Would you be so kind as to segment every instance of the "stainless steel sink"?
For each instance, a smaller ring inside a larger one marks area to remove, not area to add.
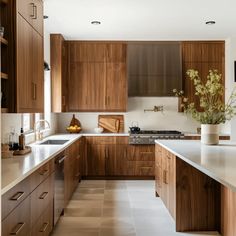
[[[62,145],[69,141],[70,140],[56,140],[52,139],[50,140],[51,139],[47,140],[39,144],[40,145]]]

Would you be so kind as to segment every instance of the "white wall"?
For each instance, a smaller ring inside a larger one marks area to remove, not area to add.
[[[172,129],[189,132],[196,132],[196,128],[200,125],[194,121],[190,118],[188,118],[185,114],[177,112],[178,104],[178,99],[175,97],[162,97],[148,98],[134,97],[128,99],[128,112],[124,113],[117,113],[120,114],[124,114],[125,120],[125,131],[127,132],[129,127],[133,121],[138,121],[140,128],[145,129]],[[77,118],[79,119],[82,124],[83,131],[91,130],[97,126],[97,122],[98,114],[107,114],[105,113],[75,113]],[[65,128],[69,125],[73,113],[63,113],[58,115],[58,132],[65,132]],[[164,112],[145,112],[144,114],[144,109],[152,109],[156,105],[164,105]],[[115,114],[114,112],[109,114]]]

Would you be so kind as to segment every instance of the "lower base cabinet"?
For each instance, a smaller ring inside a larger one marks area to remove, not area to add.
[[[155,145],[128,145],[128,137],[106,137],[86,137],[87,147],[87,153],[86,157],[87,171],[86,175],[91,178],[94,177],[114,178],[116,177],[123,178],[127,177],[148,178],[154,178],[155,174],[154,172],[155,168]]]
[[[16,235],[19,236],[26,236],[30,235],[31,226],[30,213],[30,197],[29,195],[26,199],[21,202],[19,206],[10,213],[2,222],[2,236]]]
[[[53,160],[51,160],[29,176],[2,196],[2,209],[7,203],[12,205],[11,202],[14,202],[14,208],[5,208],[4,214],[2,222],[2,236],[16,235],[21,236],[48,236],[52,230],[53,226],[53,210],[54,178],[54,164]]]
[[[34,227],[33,225],[32,232],[31,236],[48,236],[52,230],[53,228],[53,218],[51,213],[53,212],[53,201],[50,201],[50,202],[46,208],[44,212],[39,218],[36,223]]]

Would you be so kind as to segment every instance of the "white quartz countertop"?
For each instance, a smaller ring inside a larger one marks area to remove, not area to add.
[[[201,142],[197,140],[156,140],[156,143],[159,144],[174,154],[187,163],[209,176],[222,184],[236,192],[236,143],[228,141],[220,141],[220,145],[207,145],[201,144]]]
[[[6,192],[24,179],[48,161],[54,157],[78,139],[83,136],[129,136],[129,133],[101,133],[99,134],[91,132],[85,132],[87,133],[71,134],[59,134],[48,137],[41,141],[40,143],[49,139],[59,139],[70,140],[62,145],[37,145],[37,143],[31,144],[32,152],[26,155],[22,156],[16,156],[6,159],[2,159],[2,169],[1,192],[2,196]]]
[[[2,168],[1,193],[2,195],[36,170],[48,161],[54,157],[82,136],[81,134],[69,134],[65,135],[55,135],[48,137],[43,140],[44,141],[48,139],[59,139],[70,140],[62,145],[38,145],[34,144],[30,145],[32,149],[32,152],[26,155],[22,156],[16,156],[6,159],[2,159]]]

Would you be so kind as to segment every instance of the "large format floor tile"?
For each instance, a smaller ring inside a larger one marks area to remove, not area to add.
[[[169,213],[160,199],[155,197],[154,185],[154,181],[116,181],[94,180],[87,180],[81,182],[75,192],[65,211],[65,214],[60,219],[51,236],[215,236],[220,234],[215,232],[183,233],[176,233],[174,222]]]

